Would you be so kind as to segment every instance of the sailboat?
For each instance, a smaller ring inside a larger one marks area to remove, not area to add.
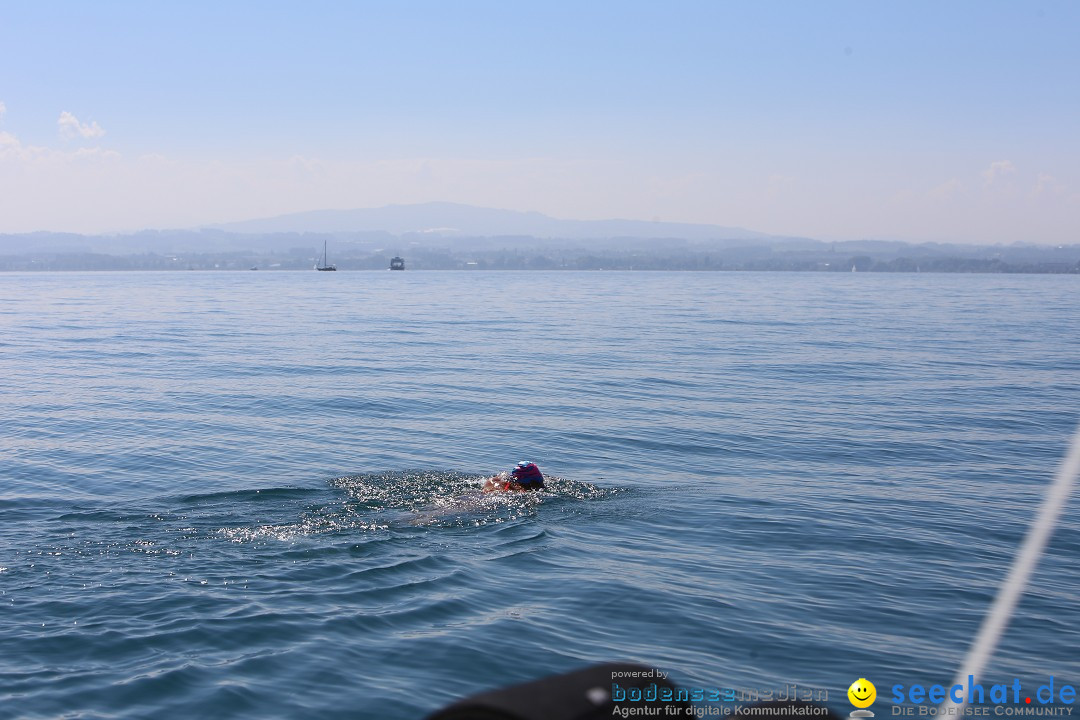
[[[318,271],[336,271],[337,269],[335,265],[331,265],[327,264],[326,259],[326,242],[324,239],[324,251],[322,259],[321,265],[316,265],[315,268]]]

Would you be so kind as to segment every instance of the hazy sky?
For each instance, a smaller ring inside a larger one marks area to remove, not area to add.
[[[0,2],[0,233],[47,229],[89,232],[191,226],[306,210],[443,200],[585,219],[616,217],[714,223],[827,239],[886,238],[975,242],[1080,243],[1080,2],[1056,2],[598,2],[225,2],[19,2]]]

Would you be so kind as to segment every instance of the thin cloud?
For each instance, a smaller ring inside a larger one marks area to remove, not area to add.
[[[69,151],[43,146],[25,144],[13,134],[5,131],[0,131],[0,159],[13,160],[17,163],[10,165],[8,169],[18,166],[23,170],[33,173],[44,172],[61,167],[70,167],[72,163],[78,162],[84,164],[103,161],[114,161],[123,157],[117,152],[97,147],[83,147]],[[3,195],[5,190],[0,182],[0,195]],[[0,181],[6,179],[0,175]]]
[[[997,181],[1013,173],[1016,169],[1012,162],[1005,160],[992,162],[987,170],[983,172],[983,177],[986,185],[992,185]]]
[[[71,113],[67,111],[62,111],[58,120],[58,125],[60,134],[63,139],[68,140],[78,137],[89,139],[101,137],[105,134],[105,130],[99,126],[97,122],[93,121],[89,124],[82,123]]]
[[[931,197],[941,200],[948,200],[963,192],[963,185],[960,180],[956,178],[952,178],[934,188],[931,192]]]
[[[1045,196],[1056,197],[1063,195],[1066,189],[1063,184],[1059,182],[1057,178],[1051,175],[1044,173],[1039,173],[1036,184],[1032,192],[1035,197]]]

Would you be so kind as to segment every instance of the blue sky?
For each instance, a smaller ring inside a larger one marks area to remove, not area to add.
[[[626,217],[739,225],[767,232],[837,239],[869,237],[970,242],[1080,242],[1080,42],[1080,3],[1034,2],[669,2],[520,3],[512,2],[5,2],[0,13],[0,233],[41,229],[89,232],[195,225],[306,210],[445,200],[579,218]]]

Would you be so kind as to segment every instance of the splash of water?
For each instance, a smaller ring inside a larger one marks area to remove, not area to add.
[[[543,493],[484,493],[480,490],[487,477],[451,471],[398,471],[372,474],[342,476],[331,481],[331,487],[344,493],[344,498],[327,505],[307,508],[298,520],[290,519],[281,523],[268,523],[257,526],[236,526],[219,529],[220,535],[237,542],[248,542],[266,539],[288,541],[311,535],[340,532],[382,532],[393,528],[435,526],[479,526],[521,519],[534,515],[542,504],[549,502],[587,500],[605,496],[615,490],[598,488],[590,483],[550,476]]]

